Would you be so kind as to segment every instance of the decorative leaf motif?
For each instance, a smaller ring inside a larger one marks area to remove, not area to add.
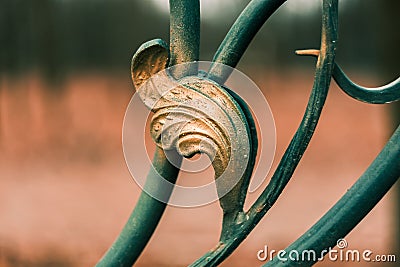
[[[168,55],[167,48],[159,41],[150,41],[141,47],[132,59],[132,76],[134,85],[140,97],[147,107],[154,112],[150,127],[151,136],[157,145],[165,150],[176,149],[183,157],[191,157],[197,153],[204,153],[208,155],[214,167],[217,190],[224,213],[231,220],[238,220],[243,211],[243,206],[251,173],[245,172],[249,160],[250,146],[249,127],[240,106],[224,88],[215,82],[199,75],[185,77],[179,80],[175,80],[167,69],[162,71],[160,68],[167,65],[168,59],[164,56]],[[144,59],[147,55],[148,59]]]
[[[145,43],[140,46],[138,50],[133,57],[131,64],[131,70],[132,78],[135,89],[137,89],[153,75],[166,68],[169,60],[169,52],[167,44],[163,40],[159,39],[155,39]]]

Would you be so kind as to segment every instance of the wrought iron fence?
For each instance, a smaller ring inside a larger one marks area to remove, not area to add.
[[[178,141],[172,142],[168,149],[160,140],[160,129],[155,129],[160,121],[154,117],[150,130],[157,145],[152,167],[148,175],[144,189],[128,221],[117,239],[96,266],[132,266],[142,252],[157,226],[167,205],[151,196],[148,191],[161,193],[168,199],[174,187],[165,187],[158,182],[160,176],[172,184],[176,182],[182,157],[190,157],[197,153],[216,154],[212,161],[216,180],[227,167],[226,161],[235,156],[236,151],[230,152],[232,147],[241,147],[240,140],[244,139],[249,146],[247,163],[242,174],[228,192],[221,193],[224,188],[223,182],[216,184],[223,213],[222,229],[219,244],[196,261],[190,266],[214,266],[220,264],[239,246],[275,203],[292,176],[310,142],[319,120],[329,90],[332,77],[343,91],[355,99],[372,104],[381,104],[400,100],[400,78],[384,86],[373,88],[362,87],[351,81],[335,61],[336,49],[338,38],[338,0],[323,0],[322,9],[322,24],[321,43],[319,49],[301,50],[296,54],[313,56],[317,58],[314,83],[304,116],[295,134],[278,165],[268,185],[255,202],[247,211],[243,211],[243,206],[254,167],[258,144],[255,124],[249,108],[242,98],[223,85],[231,73],[223,69],[221,64],[235,68],[254,36],[273,13],[283,4],[286,0],[251,0],[231,28],[215,54],[213,64],[207,73],[199,73],[197,69],[178,64],[199,61],[200,4],[198,0],[170,0],[170,39],[169,46],[163,41],[158,39],[150,41],[141,46],[132,59],[132,75],[134,86],[146,105],[156,113],[170,114],[174,119],[184,117],[183,113],[173,115],[170,107],[175,107],[182,103],[182,97],[191,98],[199,96],[192,91],[202,92],[202,103],[223,99],[226,109],[230,111],[228,121],[216,114],[207,118],[207,122],[217,126],[231,123],[235,129],[242,129],[242,138],[235,140],[218,139],[215,135],[224,135],[212,128],[207,128],[204,121],[198,123],[184,133],[177,136]],[[346,236],[373,208],[400,177],[400,128],[399,126],[383,149],[359,179],[331,209],[305,233],[285,250],[299,251],[312,250],[319,254],[336,244],[337,240]],[[263,266],[312,266],[317,259],[290,260],[285,261],[271,260]],[[151,77],[168,67],[177,65],[166,79],[154,79],[150,87],[144,85]],[[156,88],[172,82],[176,96],[157,95]],[[208,146],[200,147],[199,131],[212,141],[221,144],[212,152]],[[174,152],[175,164],[171,163],[166,154],[166,150]],[[200,108],[193,102],[194,106],[186,107],[186,115]],[[159,101],[149,104],[148,100],[157,96]],[[233,164],[233,168],[237,168],[240,164]],[[184,83],[175,81],[185,79]]]

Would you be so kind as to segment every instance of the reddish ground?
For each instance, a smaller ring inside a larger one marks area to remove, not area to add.
[[[124,113],[132,92],[129,75],[111,77],[104,75],[90,74],[71,78],[57,85],[48,85],[34,74],[20,79],[2,78],[0,83],[0,266],[92,266],[102,255],[121,229],[134,206],[140,192],[126,168],[121,148],[121,130]],[[319,126],[309,148],[289,185],[273,208],[240,247],[222,266],[260,266],[255,253],[266,245],[270,248],[278,250],[284,248],[311,226],[324,212],[330,208],[362,173],[383,146],[389,135],[389,120],[386,107],[363,104],[348,97],[332,86]],[[186,266],[216,244],[219,235],[221,214],[218,202],[196,209],[168,208],[156,232],[137,263],[138,266]],[[278,139],[276,161],[280,158],[301,119],[312,83],[313,73],[288,73],[286,77],[270,74],[266,71],[252,77],[263,90],[271,106],[276,122]],[[393,189],[347,238],[350,249],[370,249],[375,253],[389,254],[394,253],[394,194]],[[253,202],[261,190],[249,195],[249,202]],[[358,263],[358,266],[383,266],[378,264]],[[316,266],[332,266],[333,262],[322,262]],[[336,263],[336,266],[352,266],[357,264]],[[191,179],[188,175],[179,179]]]

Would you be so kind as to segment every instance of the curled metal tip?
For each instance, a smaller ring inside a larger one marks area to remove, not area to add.
[[[155,39],[144,43],[139,48],[132,58],[131,65],[131,73],[134,86],[136,90],[144,83],[153,75],[166,68],[169,60],[169,50],[167,45],[164,40],[159,39]]]
[[[374,87],[370,88],[361,86],[355,83],[349,79],[339,65],[335,63],[333,73],[333,77],[338,85],[345,93],[354,98],[360,101],[373,104],[381,104],[388,103],[400,100],[400,77],[388,84],[378,87]]]
[[[353,98],[366,103],[375,104],[381,104],[388,103],[400,100],[400,77],[393,81],[385,85],[377,87],[371,87],[371,88],[362,86],[355,83],[347,76],[338,64],[334,61],[334,68],[332,74],[332,76],[340,88],[347,94]],[[311,56],[318,57],[320,53],[320,50],[314,49],[308,49],[304,50],[297,50],[296,53],[297,55],[306,56]]]

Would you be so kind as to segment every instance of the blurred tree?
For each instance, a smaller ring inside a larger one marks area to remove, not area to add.
[[[28,1],[24,3],[25,7],[29,13],[29,19],[27,28],[23,30],[28,35],[29,41],[28,45],[31,56],[36,64],[41,67],[44,73],[47,77],[51,78],[58,74],[57,69],[58,71],[59,60],[60,56],[58,43],[61,41],[57,35],[58,30],[57,15],[57,11],[55,7],[56,2],[52,0],[41,0],[39,4],[34,1]]]
[[[0,0],[0,72],[14,73],[29,69],[40,69],[50,77],[65,73],[86,70],[100,70],[104,71],[117,70],[126,71],[129,67],[130,58],[139,45],[148,39],[157,38],[169,39],[168,16],[159,12],[148,2],[120,0]],[[377,72],[385,79],[380,65],[386,66],[386,72],[396,67],[396,46],[400,35],[392,33],[396,8],[400,4],[397,0],[367,1],[356,0],[341,3],[340,22],[340,39],[338,53],[338,60],[347,69],[356,68],[360,70],[367,69]],[[313,62],[294,57],[294,49],[319,47],[320,21],[319,8],[299,8],[299,4],[294,1],[288,1],[271,19],[256,36],[241,63],[247,65],[257,65],[274,68],[299,66]],[[219,22],[206,20],[202,21],[201,60],[210,60],[229,28],[249,0],[237,0],[237,9],[230,12],[232,16]],[[387,53],[389,46],[392,53]],[[320,1],[315,1],[314,4],[320,4]]]

